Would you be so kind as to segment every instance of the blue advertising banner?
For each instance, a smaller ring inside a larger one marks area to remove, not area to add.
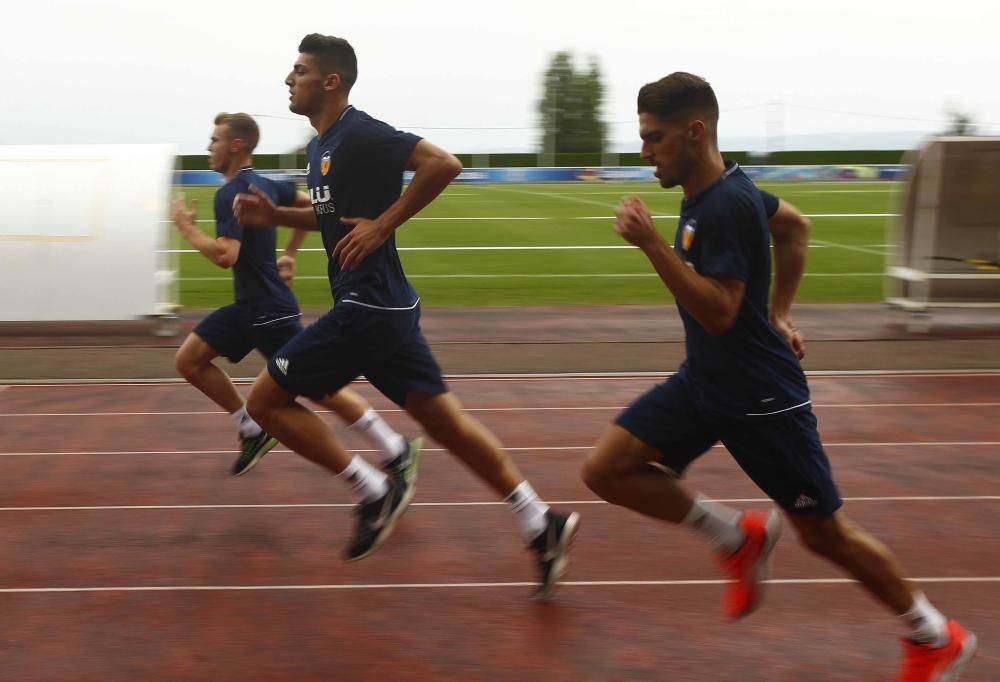
[[[461,184],[488,183],[600,182],[655,182],[652,166],[627,166],[622,167],[476,168],[464,169],[454,182]],[[785,181],[899,180],[903,178],[908,168],[904,165],[813,165],[809,166],[743,166],[744,171],[754,180],[763,182]],[[174,171],[174,185],[207,186],[223,184],[223,176],[211,171]],[[304,170],[258,170],[260,174],[279,180],[290,180],[300,183],[304,181]],[[405,172],[403,182],[408,182],[412,176],[412,172]]]

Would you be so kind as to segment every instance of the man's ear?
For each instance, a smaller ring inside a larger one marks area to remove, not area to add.
[[[703,121],[696,119],[689,124],[688,129],[688,137],[692,140],[698,140],[703,138],[707,131],[707,127]]]
[[[336,90],[341,86],[342,82],[340,74],[336,73],[329,73],[324,79],[324,90],[329,91]]]

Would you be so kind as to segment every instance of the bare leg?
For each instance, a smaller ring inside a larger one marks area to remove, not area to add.
[[[229,413],[235,412],[243,406],[244,402],[228,375],[212,362],[218,356],[217,352],[195,333],[190,333],[175,355],[175,366],[178,371],[189,383],[197,388],[214,402]]]
[[[838,512],[826,519],[789,515],[789,519],[798,532],[801,540],[808,549],[838,565],[863,584],[870,593],[897,614],[904,614],[910,610],[914,602],[913,591],[904,579],[902,568],[893,554],[882,543],[859,526],[850,521],[842,512]]]
[[[325,397],[317,402],[330,410],[347,424],[351,425],[358,421],[370,407],[369,403],[356,392],[348,388],[344,388],[339,391]]]
[[[690,511],[694,501],[693,496],[675,478],[649,463],[659,461],[661,457],[659,452],[641,441],[618,425],[611,425],[600,438],[583,465],[582,478],[589,488],[606,501],[631,509],[644,515],[677,524],[682,522]]]
[[[405,408],[424,428],[429,436],[437,441],[454,454],[478,476],[503,497],[507,497],[524,479],[519,471],[496,437],[480,423],[462,410],[459,402],[450,392],[434,395],[412,391],[407,397]]]
[[[268,433],[297,453],[336,474],[342,472],[352,459],[340,444],[327,424],[310,409],[296,402],[296,396],[282,389],[272,378],[265,367],[258,377],[251,390],[247,403],[248,412]]]

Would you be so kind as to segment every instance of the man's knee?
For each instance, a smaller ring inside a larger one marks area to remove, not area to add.
[[[175,354],[174,363],[176,371],[184,378],[188,380],[198,375],[204,367],[204,363],[200,362],[197,355],[188,351],[183,345]]]
[[[259,424],[265,427],[273,412],[288,402],[293,401],[295,397],[281,389],[271,377],[266,367],[254,382],[246,401],[246,408],[249,415]]]
[[[621,468],[621,461],[617,459],[618,454],[606,438],[602,438],[594,447],[585,459],[581,467],[581,478],[590,490],[603,499],[611,502],[615,498],[619,479],[624,472]]]
[[[796,529],[802,544],[813,553],[826,557],[834,557],[840,555],[850,547],[851,539],[849,529],[841,519],[835,515],[827,518],[792,517],[792,522]]]
[[[414,391],[407,395],[405,407],[408,413],[418,421],[430,437],[441,442],[447,442],[453,439],[466,437],[480,428],[479,424],[463,411],[459,402],[450,393],[430,394]]]
[[[583,462],[580,473],[582,480],[589,489],[600,497],[605,498],[609,492],[609,487],[612,476],[602,464],[601,460],[592,452]]]
[[[180,375],[189,381],[199,375],[204,369],[216,356],[213,350],[196,334],[192,333],[188,336],[175,353],[174,362],[175,368]]]

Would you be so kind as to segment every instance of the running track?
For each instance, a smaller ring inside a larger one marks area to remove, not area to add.
[[[549,605],[529,601],[534,568],[503,506],[452,457],[429,445],[414,505],[389,542],[375,556],[353,565],[338,558],[351,527],[350,504],[340,485],[311,464],[279,448],[246,478],[228,477],[234,444],[230,421],[194,389],[181,383],[0,385],[1,474],[0,539],[6,551],[0,569],[0,678],[14,680],[502,680],[854,681],[891,679],[899,654],[897,621],[833,568],[800,549],[789,532],[779,544],[770,594],[762,610],[739,624],[724,622],[719,614],[721,584],[704,544],[683,529],[667,527],[597,501],[579,480],[578,468],[589,447],[618,409],[652,383],[650,378],[455,379],[451,387],[473,414],[498,434],[541,496],[584,517],[568,581]],[[812,376],[813,401],[849,514],[892,547],[935,604],[978,634],[981,650],[962,680],[1000,680],[1000,373]],[[694,466],[688,479],[706,494],[744,507],[767,503],[722,450],[716,449]],[[365,385],[357,387],[399,430],[415,434],[414,423]],[[346,441],[357,449],[368,447],[338,426]]]

